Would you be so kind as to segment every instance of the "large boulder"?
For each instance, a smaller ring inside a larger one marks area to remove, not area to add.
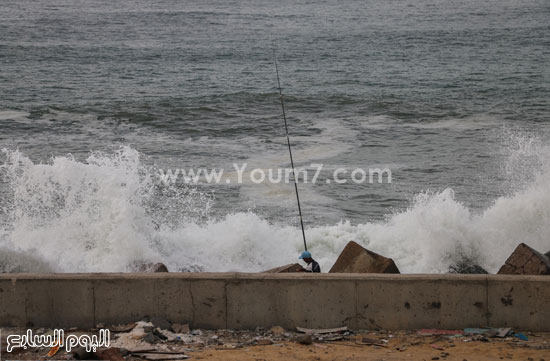
[[[304,269],[300,264],[296,263],[292,264],[290,264],[283,266],[264,271],[262,272],[265,273],[289,273],[302,272]]]
[[[550,259],[546,256],[523,243],[521,243],[514,251],[499,270],[497,274],[508,274],[531,275],[550,275]]]
[[[400,272],[392,259],[380,255],[364,248],[355,242],[351,240],[346,246],[339,256],[329,273],[384,273],[399,274]]]

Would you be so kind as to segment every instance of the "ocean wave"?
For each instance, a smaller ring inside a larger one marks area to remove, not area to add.
[[[302,247],[301,231],[293,225],[277,224],[253,212],[238,212],[215,217],[208,212],[214,200],[196,189],[160,189],[155,180],[155,170],[142,162],[140,153],[131,147],[122,147],[114,153],[91,153],[85,161],[80,161],[71,156],[57,156],[44,163],[35,163],[18,150],[3,150],[3,163],[0,167],[4,197],[1,204],[0,223],[1,271],[30,270],[40,272],[129,272],[136,263],[163,262],[173,271],[242,271],[255,272],[296,261]],[[465,261],[477,264],[494,273],[519,242],[525,242],[544,252],[549,251],[550,217],[550,146],[523,135],[510,139],[510,154],[505,168],[512,175],[515,169],[529,175],[515,181],[516,186],[506,195],[495,199],[493,204],[480,212],[474,212],[457,200],[452,189],[417,194],[407,209],[388,214],[384,221],[355,224],[345,220],[335,224],[311,226],[307,228],[308,248],[327,272],[345,245],[352,240],[374,251],[393,258],[403,273],[446,273],[452,265]],[[36,259],[40,267],[29,268],[29,259]]]

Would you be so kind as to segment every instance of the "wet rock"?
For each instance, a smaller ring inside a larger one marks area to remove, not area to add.
[[[135,264],[132,268],[137,272],[150,272],[154,273],[161,272],[169,272],[166,266],[162,263],[143,263],[139,264]]]
[[[346,246],[339,256],[329,273],[386,273],[399,274],[400,272],[392,259],[380,255],[366,249],[361,246],[354,241],[350,241]]]
[[[451,265],[448,272],[452,274],[488,274],[488,272],[480,266],[476,264],[469,263],[468,261],[461,261],[454,265]]]
[[[508,274],[531,275],[550,275],[550,259],[546,256],[523,243],[521,243],[514,251],[499,270],[497,274]]]
[[[311,345],[313,342],[311,335],[307,334],[305,335],[301,335],[296,337],[296,342],[305,345]]]
[[[300,264],[296,263],[292,264],[290,264],[283,266],[264,271],[262,272],[265,273],[291,273],[302,272],[304,269]]]
[[[173,332],[176,333],[189,333],[190,331],[189,325],[187,324],[173,323],[171,327]]]
[[[161,263],[157,263],[153,265],[150,272],[169,272],[167,267],[163,264]]]

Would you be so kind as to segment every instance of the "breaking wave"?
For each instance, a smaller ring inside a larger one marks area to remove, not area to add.
[[[300,230],[292,226],[274,224],[252,212],[227,214],[221,218],[210,216],[213,198],[193,187],[160,187],[156,181],[154,168],[145,165],[138,151],[130,147],[123,147],[111,154],[91,153],[85,161],[79,161],[70,155],[54,157],[45,163],[35,163],[18,150],[3,150],[3,162],[0,171],[0,272],[130,272],[137,263],[164,262],[171,271],[258,271],[296,261],[302,245]],[[509,188],[508,194],[495,200],[491,206],[480,212],[473,212],[456,199],[453,189],[417,194],[408,209],[388,215],[384,222],[370,222],[354,225],[347,221],[331,225],[319,225],[307,229],[309,247],[324,271],[328,270],[347,242],[352,240],[382,254],[393,258],[403,273],[446,273],[453,264],[464,261],[481,266],[494,273],[519,242],[525,242],[544,252],[550,250],[550,147],[533,136],[515,136],[510,138],[510,152],[505,169],[514,186]]]

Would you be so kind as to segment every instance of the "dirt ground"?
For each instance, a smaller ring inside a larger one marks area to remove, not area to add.
[[[356,344],[364,337],[374,337],[369,334],[360,334],[349,340],[326,343],[315,343],[311,345],[302,345],[295,342],[286,342],[272,345],[247,347],[231,350],[225,350],[221,348],[212,348],[189,353],[192,358],[197,360],[252,361],[274,360],[345,361],[373,360],[435,360],[464,361],[505,360],[550,361],[550,333],[529,336],[530,340],[526,342],[512,338],[504,339],[492,339],[488,342],[478,341],[464,342],[464,339],[449,340],[444,338],[429,336],[403,335],[397,336],[389,340],[385,347]]]
[[[336,361],[380,360],[451,360],[464,361],[505,360],[550,361],[550,333],[521,332],[529,338],[525,341],[511,335],[505,338],[461,335],[430,335],[420,334],[415,331],[379,331],[321,335],[313,335],[310,340],[311,344],[301,344],[296,341],[305,334],[286,330],[276,336],[272,330],[254,331],[214,330],[201,330],[199,336],[190,337],[185,341],[158,341],[146,344],[159,350],[166,347],[176,347],[191,360],[256,361],[281,360]],[[0,360],[75,360],[73,355],[61,349],[52,359],[46,356],[49,350],[45,348],[20,350],[8,355],[5,351],[5,339]],[[126,350],[118,355],[117,361],[134,361],[145,360],[119,343],[117,351]],[[118,333],[114,338],[120,340],[123,334]],[[97,359],[97,355],[91,357]]]

